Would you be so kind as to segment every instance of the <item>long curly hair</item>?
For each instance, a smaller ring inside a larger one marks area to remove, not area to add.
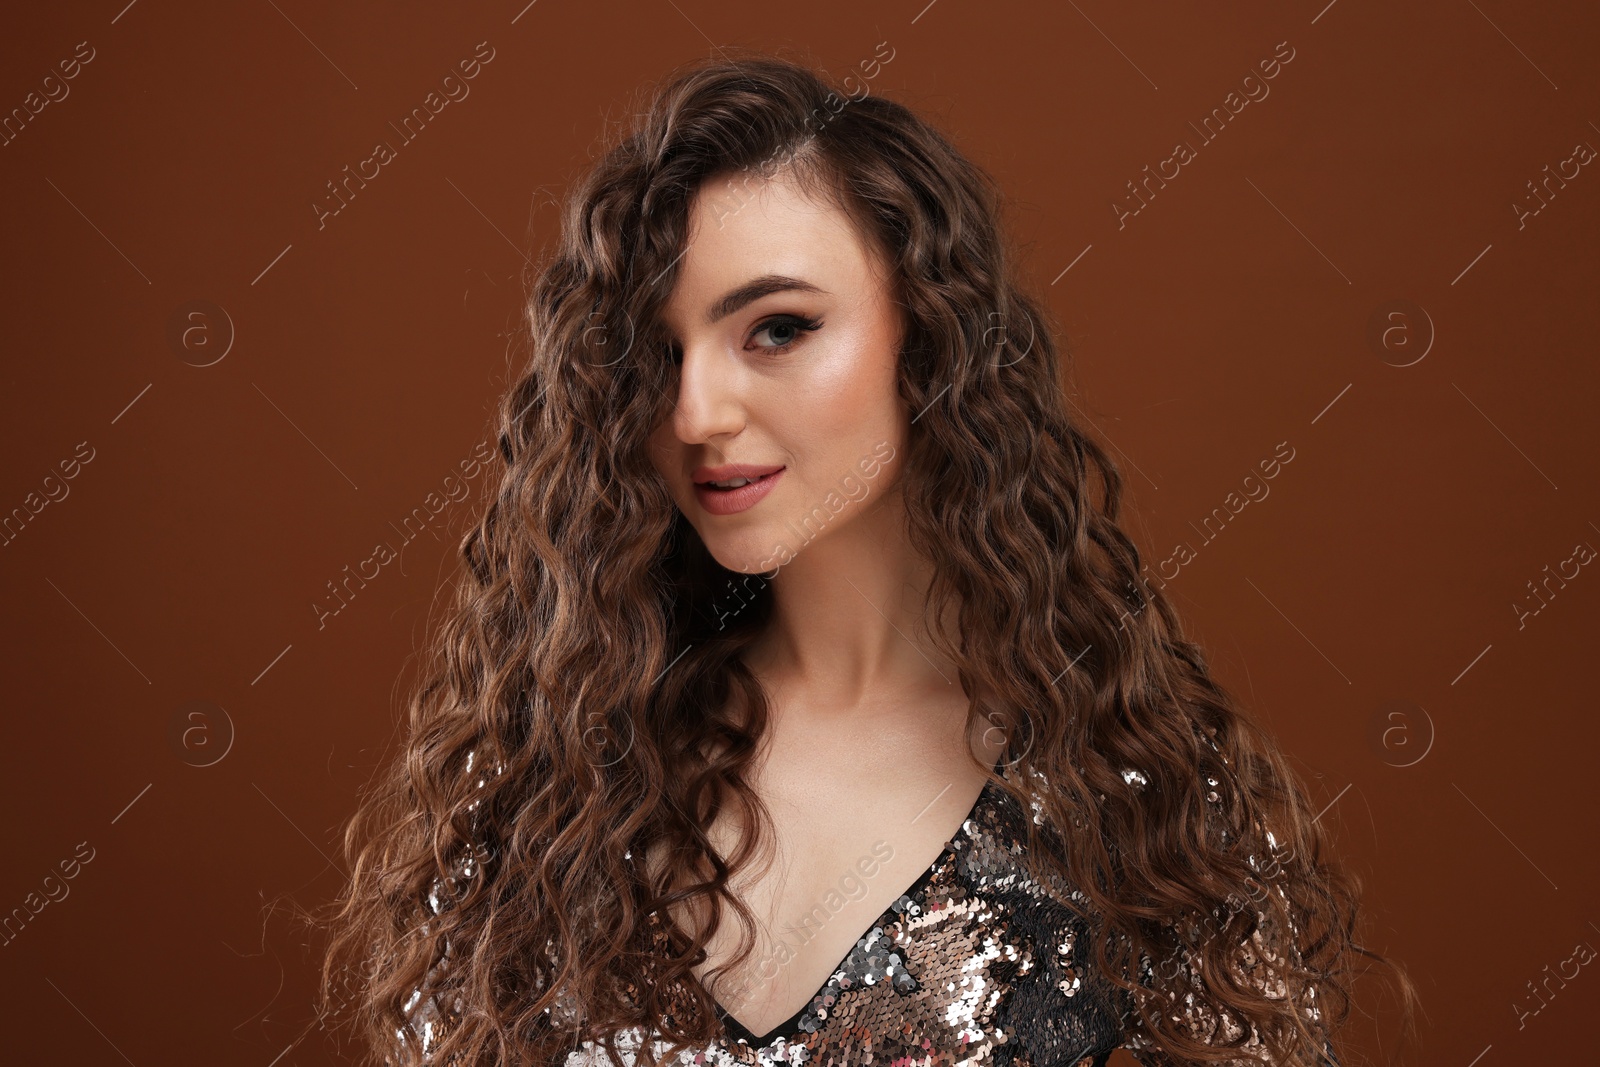
[[[556,1065],[585,1039],[613,1052],[612,1035],[640,1026],[677,1050],[707,1043],[721,1032],[708,984],[750,954],[755,917],[727,887],[771,827],[747,778],[769,715],[761,684],[739,657],[771,616],[767,580],[721,568],[679,510],[647,458],[646,439],[673,407],[673,362],[658,314],[672,288],[696,193],[713,175],[759,179],[783,169],[841,208],[887,257],[906,325],[897,386],[914,419],[899,483],[911,546],[937,565],[926,604],[932,619],[957,606],[959,637],[935,635],[970,697],[969,726],[1002,731],[1014,774],[990,778],[1043,816],[1028,825],[1030,869],[1056,872],[1082,891],[1097,925],[1096,962],[1129,1005],[1123,1021],[1153,1057],[1200,1064],[1270,1054],[1273,1064],[1318,1064],[1350,1010],[1357,963],[1382,965],[1400,981],[1409,1038],[1414,990],[1402,967],[1355,941],[1360,880],[1337,861],[1284,754],[1217,683],[1118,522],[1124,479],[1112,459],[1066,412],[1062,357],[1042,304],[1024,290],[1000,226],[1001,198],[991,179],[910,108],[864,91],[841,92],[804,64],[742,53],[675,71],[569,194],[559,244],[532,275],[526,318],[529,357],[498,407],[497,488],[463,541],[454,609],[441,621],[411,699],[404,748],[367,790],[344,835],[351,882],[329,910],[322,1004],[350,1005],[347,1023],[388,1061]],[[694,972],[727,908],[744,933],[736,959],[701,980]],[[750,812],[755,828],[731,857],[713,849],[706,829],[722,810]],[[696,902],[709,908],[710,927],[691,935],[671,909]],[[652,873],[638,860],[650,844],[671,860]]]

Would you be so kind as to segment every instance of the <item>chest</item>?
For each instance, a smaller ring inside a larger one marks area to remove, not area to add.
[[[958,760],[907,764],[872,758],[871,751],[786,765],[782,748],[775,749],[757,786],[771,820],[757,851],[730,881],[730,892],[750,909],[754,922],[752,949],[743,959],[738,959],[743,930],[730,908],[706,942],[707,959],[696,971],[722,1009],[754,1034],[763,1034],[807,1005],[865,934],[945,853],[975,807],[987,781],[980,770]],[[726,859],[736,855],[749,832],[744,820],[730,810],[707,830],[714,847]],[[681,909],[676,918],[688,930],[708,930],[708,911]]]
[[[739,927],[727,924],[711,937],[703,978],[712,968],[728,966],[727,977],[711,986],[721,1006],[760,1034],[804,1006],[866,932],[940,855],[962,817],[941,809],[938,820],[925,819],[929,831],[916,833],[894,821],[876,822],[850,815],[851,811],[872,812],[867,808],[834,808],[827,823],[846,830],[832,837],[816,837],[814,827],[777,840],[777,859],[746,883],[735,885],[736,895],[750,907],[756,919],[754,952],[742,962],[734,959],[739,947]]]
[[[1054,898],[1057,893],[1083,898],[1054,876],[1047,890],[1023,869],[1025,812],[993,784],[983,789],[956,833],[934,859],[875,917],[849,924],[848,935],[822,949],[816,937],[798,953],[755,954],[754,991],[727,984],[715,991],[727,1038],[682,1062],[700,1064],[911,1062],[933,1064],[1099,1063],[1119,1038],[1122,1007],[1095,973],[1091,938],[1083,922]],[[829,914],[825,903],[816,921],[845,931],[841,914]],[[856,873],[866,884],[886,876],[893,859],[870,876]]]

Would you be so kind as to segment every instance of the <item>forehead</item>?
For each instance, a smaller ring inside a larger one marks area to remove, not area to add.
[[[873,255],[844,211],[821,194],[809,191],[787,171],[761,179],[740,172],[714,176],[703,183],[691,204],[686,251],[679,261],[676,282],[663,312],[670,322],[687,326],[702,324],[705,307],[725,291],[764,274],[781,274],[809,280],[833,294],[849,293],[867,284],[873,271]]]

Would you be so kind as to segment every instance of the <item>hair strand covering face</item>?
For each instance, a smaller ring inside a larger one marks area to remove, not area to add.
[[[752,951],[755,919],[726,886],[760,848],[759,831],[723,859],[703,831],[729,805],[766,818],[745,777],[768,719],[761,688],[737,657],[769,618],[761,579],[726,571],[709,556],[646,458],[645,439],[671,408],[671,362],[657,316],[672,286],[695,193],[710,176],[790,169],[848,213],[891,263],[907,323],[899,390],[915,419],[901,483],[913,547],[937,563],[928,611],[959,602],[959,647],[947,647],[967,692],[995,694],[970,711],[1005,732],[1021,783],[1003,786],[1037,811],[1028,864],[1059,869],[1090,900],[1101,970],[1131,998],[1127,1026],[1154,1062],[1229,1062],[1269,1053],[1273,1064],[1316,1064],[1328,1031],[1347,1017],[1357,958],[1390,968],[1404,993],[1409,1037],[1413,988],[1401,968],[1354,940],[1360,881],[1337,862],[1285,757],[1215,681],[1165,598],[1140,580],[1140,555],[1118,524],[1123,478],[1106,452],[1067,417],[1051,325],[1014,277],[993,182],[906,106],[868,95],[835,110],[828,85],[810,69],[776,57],[743,55],[682,70],[658,88],[636,123],[572,190],[559,244],[537,274],[528,302],[530,357],[499,407],[499,488],[461,544],[463,566],[454,609],[438,627],[401,750],[345,828],[351,883],[330,911],[323,1003],[344,975],[363,975],[348,1024],[391,1063],[557,1063],[578,1044],[640,1024],[687,1048],[719,1032],[710,995],[691,969],[706,959],[707,929],[697,940],[673,922],[667,906],[695,904],[742,929],[740,962]],[[638,859],[649,842],[671,859],[653,874]]]

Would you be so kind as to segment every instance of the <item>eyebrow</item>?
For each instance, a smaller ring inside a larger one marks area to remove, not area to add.
[[[826,295],[826,291],[811,283],[789,276],[769,274],[754,279],[728,292],[709,307],[705,320],[707,325],[712,325],[758,299],[777,292],[792,291],[806,292]]]

